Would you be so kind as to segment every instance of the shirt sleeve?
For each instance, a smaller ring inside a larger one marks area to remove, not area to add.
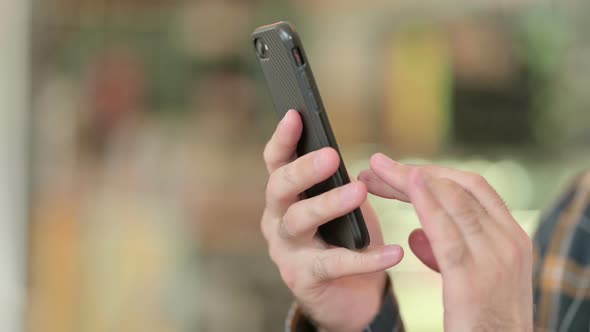
[[[405,330],[396,299],[393,293],[390,279],[388,276],[386,286],[384,290],[383,301],[380,310],[372,322],[363,332],[404,332]],[[295,302],[290,309],[287,317],[285,329],[286,332],[318,332],[318,328],[313,323],[301,310]]]
[[[590,322],[590,173],[586,173],[579,176],[567,189],[554,206],[545,213],[542,218],[534,239],[534,270],[533,274],[534,296],[534,308],[535,326],[537,331],[569,331],[588,330]]]

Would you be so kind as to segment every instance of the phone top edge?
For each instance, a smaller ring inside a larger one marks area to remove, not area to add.
[[[295,28],[290,22],[284,21],[280,21],[278,22],[262,26],[255,29],[252,34],[252,38],[253,40],[259,37],[259,34],[264,34],[262,33],[273,31],[279,34],[283,40],[288,41],[299,41],[299,38]]]
[[[261,32],[275,29],[280,28],[282,28],[295,32],[295,28],[294,27],[290,22],[286,21],[281,21],[277,22],[261,26],[255,29],[253,33]]]

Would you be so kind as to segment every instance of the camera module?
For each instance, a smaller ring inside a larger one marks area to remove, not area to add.
[[[268,46],[265,42],[258,38],[256,39],[255,39],[254,43],[257,54],[260,58],[267,58],[268,56]]]

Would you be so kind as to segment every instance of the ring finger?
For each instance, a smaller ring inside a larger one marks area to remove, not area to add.
[[[319,226],[334,219],[344,215],[359,207],[366,200],[367,194],[367,190],[365,186],[362,182],[355,181],[344,186],[336,188],[318,196],[303,200],[291,205],[281,220],[278,227],[281,238],[292,241],[311,240],[315,234]]]

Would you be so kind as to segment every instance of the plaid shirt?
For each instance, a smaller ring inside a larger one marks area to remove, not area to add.
[[[534,255],[535,265],[533,275],[535,331],[539,332],[552,331],[590,331],[590,171],[577,178],[561,197],[555,206],[543,216],[534,239]],[[371,332],[404,331],[403,324],[390,285],[388,285],[382,309],[375,321],[364,331]],[[318,331],[294,304],[287,319],[286,332],[311,332]]]
[[[538,331],[590,331],[590,172],[580,176],[561,198],[553,209],[544,216],[535,236],[535,266],[533,278],[534,283],[535,325]]]

